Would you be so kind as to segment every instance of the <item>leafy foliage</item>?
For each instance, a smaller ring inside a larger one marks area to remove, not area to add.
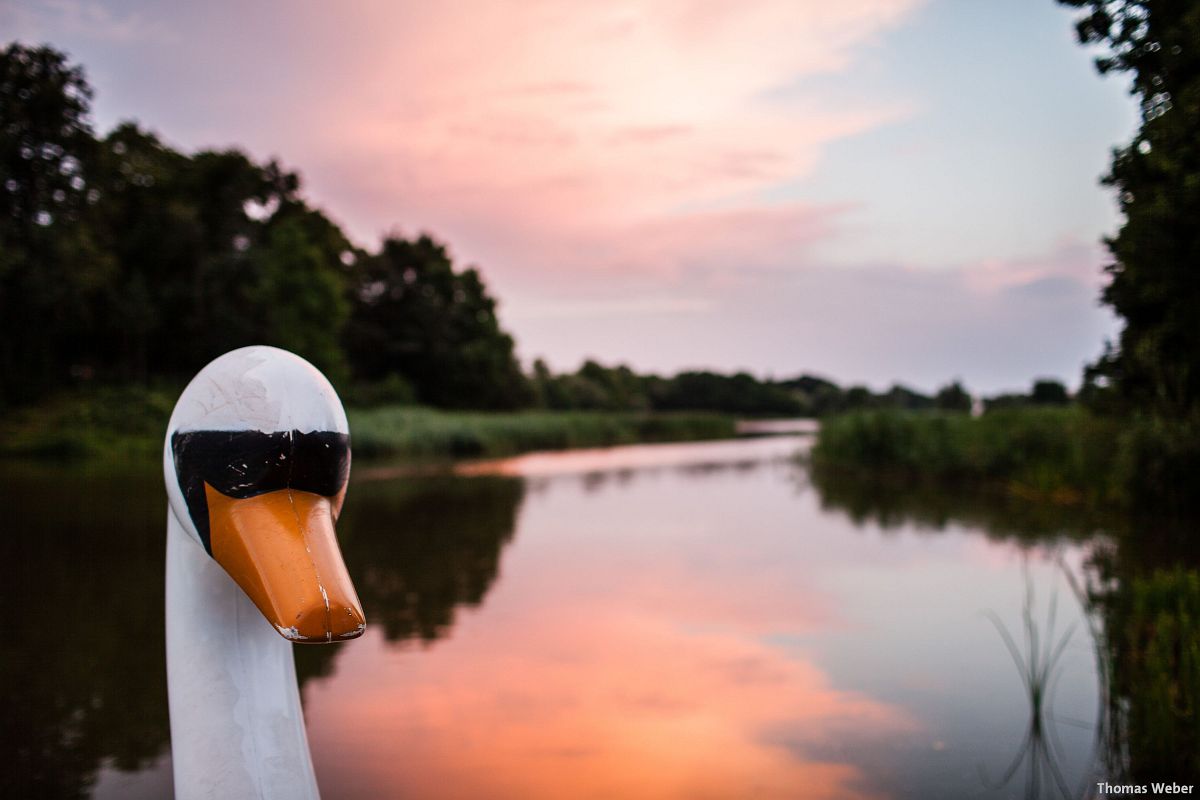
[[[1200,329],[1195,320],[1195,310],[1200,307],[1200,281],[1196,274],[1200,249],[1200,140],[1195,135],[1200,125],[1200,6],[1194,3],[1153,0],[1059,0],[1087,12],[1078,20],[1077,30],[1081,43],[1108,45],[1108,54],[1096,60],[1100,72],[1128,72],[1141,107],[1141,126],[1131,143],[1114,151],[1112,167],[1104,182],[1115,188],[1125,220],[1118,234],[1107,243],[1115,261],[1106,268],[1110,278],[1102,297],[1125,321],[1119,340],[1089,371],[1090,381],[1117,394],[1118,407],[1179,417],[1200,413]]]
[[[1007,393],[985,398],[983,402],[986,410],[990,411],[1008,408],[1031,406],[1065,406],[1071,402],[1071,397],[1065,386],[1058,380],[1042,378],[1034,381],[1031,390],[1028,394],[1012,393]]]
[[[1200,431],[1194,423],[1153,417],[1121,418],[1096,414],[1078,405],[1064,406],[1049,405],[994,409],[977,418],[959,414],[922,414],[881,411],[842,415],[823,422],[811,457],[818,465],[886,475],[915,482],[934,481],[977,484],[1028,497],[1182,518],[1199,510],[1194,477],[1200,473]]]
[[[967,412],[971,410],[972,398],[960,382],[956,381],[939,390],[935,398],[935,403],[938,408],[945,411],[952,411]]]
[[[1124,780],[1147,781],[1175,775],[1196,775],[1200,769],[1200,572],[1179,566],[1170,570],[1158,569],[1149,574],[1129,576],[1124,585],[1100,598],[1109,630],[1113,682],[1110,713],[1118,739],[1114,772]]]
[[[379,254],[367,257],[356,275],[355,311],[344,340],[355,374],[366,381],[379,381],[397,373],[412,383],[420,402],[445,407],[512,408],[530,404],[532,394],[515,358],[513,339],[498,326],[495,300],[489,295],[477,269],[455,271],[446,247],[425,234],[412,241],[393,237],[386,240]]]
[[[523,411],[512,413],[482,413],[412,408],[386,407],[351,411],[350,420],[354,435],[355,454],[369,457],[396,456],[438,459],[510,455],[526,451],[608,446],[639,442],[680,441],[729,438],[736,434],[733,418],[707,413],[668,413]]]
[[[995,410],[977,418],[961,414],[911,414],[880,412],[846,415],[824,422],[811,456],[819,464],[893,475],[908,479],[989,484],[1008,491],[1070,503],[1083,499],[1103,502],[1116,501],[1122,493],[1113,443],[1120,431],[1116,423],[1075,407]]]
[[[476,270],[455,271],[444,247],[425,235],[411,242],[393,236],[376,255],[357,250],[334,222],[302,198],[300,176],[273,161],[259,164],[237,149],[183,154],[135,123],[124,123],[98,139],[89,120],[92,91],[82,70],[55,49],[12,44],[0,51],[0,351],[0,404],[22,404],[73,387],[184,378],[222,352],[247,344],[274,344],[306,357],[334,378],[380,383],[394,399],[397,386],[410,387],[420,401],[448,406],[512,407],[529,401],[529,388],[513,354],[513,342],[496,321],[494,303]]]
[[[91,197],[88,168],[95,147],[89,116],[92,92],[80,67],[68,64],[64,55],[47,47],[33,48],[13,45],[0,52],[0,356],[1,391],[12,396],[47,384],[56,353],[87,335],[96,322],[95,304],[112,272],[111,259],[99,249],[86,222]],[[27,268],[32,261],[41,267],[36,273]]]

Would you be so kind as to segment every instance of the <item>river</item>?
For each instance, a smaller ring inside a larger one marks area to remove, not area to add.
[[[1102,775],[1103,691],[1097,668],[1097,616],[1087,611],[1080,591],[1109,542],[1102,533],[1034,515],[815,478],[794,457],[810,440],[804,435],[778,435],[721,442],[552,453],[461,465],[452,475],[357,467],[339,530],[345,557],[369,619],[365,637],[342,645],[298,648],[298,671],[318,781],[328,798],[923,798],[1079,796]],[[154,798],[171,796],[162,624],[163,496],[157,475],[115,476],[43,468],[6,473],[0,493],[10,523],[0,542],[10,620],[3,665],[4,748],[17,759],[8,788],[35,787],[39,797]],[[1060,652],[1037,686],[1046,690],[1038,726],[1024,675],[1031,655],[1036,662]]]

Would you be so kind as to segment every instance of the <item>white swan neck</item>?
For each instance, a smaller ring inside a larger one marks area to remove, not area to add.
[[[319,797],[308,747],[294,667],[292,648],[270,625],[243,592],[183,529],[168,509],[166,584],[166,625],[168,688],[176,800],[203,798],[274,800],[305,800]]]

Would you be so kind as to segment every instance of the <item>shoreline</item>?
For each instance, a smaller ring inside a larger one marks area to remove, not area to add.
[[[347,409],[355,458],[363,466],[400,462],[423,471],[439,471],[457,461],[502,458],[540,451],[557,451],[645,444],[714,441],[815,430],[815,420],[743,419],[716,412],[571,411],[525,410],[497,412],[439,410],[425,407],[394,405]],[[140,471],[157,465],[162,453],[162,437],[174,398],[164,391],[114,391],[91,397],[64,397],[38,406],[14,410],[0,428],[0,465],[7,467],[52,468],[68,466],[85,471]]]

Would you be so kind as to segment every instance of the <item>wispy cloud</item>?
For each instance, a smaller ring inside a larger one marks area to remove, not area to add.
[[[0,9],[0,17],[15,36],[28,39],[38,39],[53,36],[57,38],[65,34],[93,40],[121,44],[147,42],[168,43],[177,39],[175,32],[167,25],[138,11],[120,12],[112,10],[109,5],[93,0],[42,0],[37,3],[14,3],[6,9]]]
[[[1096,288],[1102,283],[1102,266],[1110,259],[1102,245],[1067,238],[1061,240],[1053,250],[1047,253],[1019,259],[991,259],[965,266],[963,272],[970,286],[983,291],[1004,289],[1013,291],[1036,292],[1038,287],[1078,285]]]
[[[593,317],[620,318],[643,315],[705,314],[713,309],[713,302],[708,298],[660,295],[656,296],[638,296],[607,300],[584,300],[548,303],[524,307],[516,313],[516,318],[568,318]]]
[[[929,391],[958,376],[977,392],[1026,388],[1031,377],[1045,375],[1077,383],[1082,362],[1097,357],[1103,341],[1117,330],[1113,316],[1098,305],[1098,282],[1104,256],[1099,248],[1067,242],[1041,256],[1013,262],[972,263],[939,270],[893,264],[833,267],[803,256],[792,264],[710,272],[697,269],[652,285],[655,297],[671,297],[670,286],[682,297],[709,301],[709,308],[686,315],[646,306],[616,323],[597,314],[552,318],[522,312],[528,306],[543,308],[571,300],[566,289],[553,296],[516,294],[510,299],[512,323],[521,342],[538,342],[538,348],[523,348],[528,356],[543,355],[559,367],[575,367],[583,353],[604,360],[625,360],[642,369],[669,370],[680,365],[746,369],[783,376],[810,370],[850,382],[866,382],[880,389],[897,380]]]
[[[365,17],[339,20],[343,33],[322,35],[342,85],[322,97],[320,117],[293,129],[297,147],[337,154],[326,168],[358,201],[354,217],[379,230],[399,217],[448,232],[510,226],[532,241],[592,232],[612,238],[688,209],[752,207],[757,193],[806,173],[827,143],[897,118],[907,110],[903,102],[830,104],[767,99],[771,92],[811,76],[845,68],[858,50],[914,7],[912,0],[854,0],[838,4],[782,2],[747,4],[673,2],[592,4],[554,3],[444,5],[402,4],[370,26],[389,31],[389,46],[370,46],[378,34],[360,27]]]

